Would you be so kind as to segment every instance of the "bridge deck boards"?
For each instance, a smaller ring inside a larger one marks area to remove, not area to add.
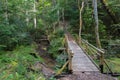
[[[73,74],[77,72],[99,72],[98,68],[94,65],[94,64],[84,52],[78,45],[76,42],[68,37],[67,39],[68,45],[68,49],[70,50],[73,55],[72,60],[72,65],[71,63],[72,67]]]

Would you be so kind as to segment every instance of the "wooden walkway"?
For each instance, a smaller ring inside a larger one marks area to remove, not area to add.
[[[80,72],[99,72],[98,68],[95,66],[95,65],[85,53],[82,49],[83,48],[80,48],[73,38],[69,35],[71,34],[66,34],[65,36],[67,41],[67,45],[69,54],[72,54],[71,63],[71,69],[73,73],[74,74],[78,74]]]

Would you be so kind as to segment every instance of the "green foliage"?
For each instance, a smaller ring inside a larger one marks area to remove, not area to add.
[[[39,57],[36,58],[33,56],[29,54],[32,53],[36,54],[35,50],[35,46],[33,45],[30,46],[21,46],[17,48],[13,51],[11,51],[7,52],[7,53],[3,51],[4,52],[0,52],[0,65],[1,63],[0,68],[0,79],[3,80],[3,79],[6,80],[35,80],[40,77],[41,77],[41,80],[45,80],[45,79],[41,73],[42,72],[37,73],[35,70],[35,72],[30,70],[31,66],[33,66],[36,62],[40,61],[38,62],[42,62],[43,60],[43,59]]]
[[[83,15],[83,23],[84,21],[83,31],[87,33],[91,33],[94,32],[94,28],[93,24],[94,22],[92,21],[94,21],[92,17],[93,16],[92,13],[92,9],[90,8],[85,8]],[[92,28],[93,28],[93,30],[89,30]]]
[[[63,51],[63,53],[57,56],[56,61],[58,64],[56,64],[55,69],[56,71],[60,70],[63,65],[64,65],[67,60],[68,56],[67,58],[67,53],[64,53]],[[67,69],[67,68],[66,67],[66,69]]]
[[[114,56],[119,57],[120,57],[120,47],[119,43],[120,45],[120,40],[118,39],[114,40],[112,40],[108,41],[107,52],[109,58],[111,56],[116,57]],[[110,54],[112,55],[109,55]]]
[[[77,4],[78,6],[77,1],[69,0],[70,1],[66,0],[68,1],[64,2],[65,16],[65,20],[69,21],[70,24],[73,28],[74,30],[74,27],[78,27],[79,19],[79,12],[78,8]]]
[[[120,33],[120,22],[119,24],[115,24],[111,25],[109,30],[111,31],[109,32],[111,36],[111,39],[120,39],[120,37],[118,36]]]
[[[119,60],[120,62],[120,58],[115,57],[111,57],[107,59],[108,63],[108,64],[114,73],[115,72],[120,73],[120,66],[119,68],[120,65]]]
[[[54,76],[53,76],[48,79],[50,80],[56,80],[58,79],[54,78]]]
[[[63,50],[59,50],[62,48],[64,48],[65,42],[64,38],[64,34],[63,30],[59,29],[57,29],[56,32],[50,35],[50,41],[51,39],[50,44],[48,51],[52,57],[56,60],[57,63],[54,68],[56,72],[57,71],[65,64],[65,63],[67,59],[67,53]],[[49,80],[53,80],[55,79],[51,79]]]
[[[57,33],[53,33],[51,36],[51,41],[50,42],[49,51],[48,51],[52,56],[54,58],[58,58],[56,57],[60,54],[59,49],[64,47],[64,39],[63,30],[59,30],[59,29],[55,32]]]
[[[45,31],[41,29],[37,28],[29,28],[29,32],[31,36],[31,38],[35,41],[38,39],[42,39],[43,36],[46,35]]]
[[[1,0],[0,3],[0,50],[15,50],[13,49],[17,46],[19,47],[16,50],[11,52],[7,52],[1,51],[0,56],[0,79],[11,80],[20,80],[18,79],[25,80],[34,80],[39,77],[37,73],[32,72],[28,72],[27,69],[30,65],[33,65],[35,61],[39,60],[29,54],[29,53],[33,52],[30,50],[34,47],[23,47],[26,45],[30,45],[33,41],[33,40],[37,41],[39,39],[45,37],[42,35],[47,35],[50,40],[50,45],[48,51],[52,57],[56,59],[56,61],[60,63],[56,68],[60,68],[64,63],[66,59],[60,58],[64,56],[63,52],[59,51],[59,49],[64,47],[64,34],[63,30],[59,29],[57,29],[54,34],[53,31],[53,27],[58,28],[58,18],[60,18],[60,23],[62,20],[62,11],[64,8],[64,13],[65,23],[70,23],[71,27],[67,26],[67,29],[70,29],[70,31],[78,34],[79,28],[79,12],[77,0],[76,1],[72,0]],[[105,12],[102,6],[98,1],[99,23],[99,28],[100,38],[103,46],[107,46],[109,47],[103,47],[108,49],[108,53],[114,54],[115,53],[120,53],[119,49],[115,50],[111,50],[114,49],[109,45],[108,46],[109,43],[108,39],[119,39],[120,25],[118,22],[118,24],[112,24],[110,19],[108,13]],[[95,26],[94,22],[93,15],[92,1],[88,0],[88,6],[86,6],[87,2],[85,4],[82,15],[83,24],[82,29],[82,38],[88,39],[90,43],[95,44]],[[120,19],[119,17],[120,15],[119,0],[107,0],[107,5],[112,11],[115,15],[119,22]],[[33,28],[34,24],[33,20],[36,16],[37,22],[37,28],[35,29]],[[35,1],[36,6],[36,11],[33,11],[34,1]],[[55,78],[51,77],[51,80]],[[43,79],[44,80],[44,78],[40,78],[41,80]],[[18,46],[24,45],[21,47]],[[28,22],[27,24],[27,20],[28,18]],[[79,35],[75,36],[78,37],[78,36]],[[81,5],[81,0],[80,3]],[[59,10],[59,15],[58,13]]]
[[[26,31],[26,28],[22,29],[21,27],[18,27],[14,25],[6,25],[2,24],[1,26],[0,24],[0,45],[4,45],[2,46],[0,46],[0,48],[7,49],[7,50],[11,50],[17,46],[18,45],[26,45],[31,43],[32,41],[31,37],[30,36],[29,32]]]
[[[111,0],[109,0],[107,1],[109,8],[110,6],[110,10],[111,8],[114,14],[115,13],[117,20],[120,20],[120,16],[119,18],[120,14],[119,12],[120,10],[120,4],[119,6],[120,0],[113,0],[115,1]]]

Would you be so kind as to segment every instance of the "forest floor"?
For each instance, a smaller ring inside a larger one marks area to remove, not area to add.
[[[44,62],[43,60],[43,63],[38,63],[34,66],[38,66],[35,68],[37,68],[41,67],[42,71],[41,69],[43,75],[47,78],[45,79],[48,79],[52,80],[50,79],[53,75],[54,76],[55,73],[53,69],[56,64],[55,60],[52,59],[48,53],[47,48],[48,50],[49,45],[49,41],[45,38],[43,39],[39,39],[36,41],[37,45],[37,47],[36,51],[37,51],[39,56],[43,58]]]

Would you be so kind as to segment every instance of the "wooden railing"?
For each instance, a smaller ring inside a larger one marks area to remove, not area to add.
[[[71,73],[72,69],[72,58],[73,54],[69,48],[68,45],[68,37],[69,37],[66,33],[65,36],[65,41],[66,45],[65,43],[66,51],[68,54],[68,58],[69,62],[68,65],[68,69]]]
[[[87,54],[91,59],[98,68],[99,66],[99,70],[100,70],[102,74],[104,71],[104,67],[108,68],[106,69],[109,70],[110,73],[113,73],[111,69],[104,58],[104,52],[105,54],[104,50],[102,50],[94,46],[87,41],[83,39],[81,39],[81,44],[80,45]]]
[[[108,72],[112,74],[113,74],[112,70],[111,69],[107,63],[107,62],[104,58],[104,52],[105,54],[104,50],[102,50],[94,46],[87,41],[83,39],[81,39],[81,43],[80,46],[87,55],[96,66],[97,68],[98,66],[98,69],[102,72],[100,73],[104,73],[105,68],[108,68],[106,70],[110,71]],[[70,34],[66,35],[65,36],[65,43],[66,51],[68,54],[68,60],[63,66],[57,73],[56,75],[58,75],[62,73],[62,72],[65,68],[66,67],[68,66],[68,70],[71,71],[72,71],[71,62],[73,54],[69,48],[67,42],[68,42],[68,38],[71,38],[73,36],[69,36]]]

